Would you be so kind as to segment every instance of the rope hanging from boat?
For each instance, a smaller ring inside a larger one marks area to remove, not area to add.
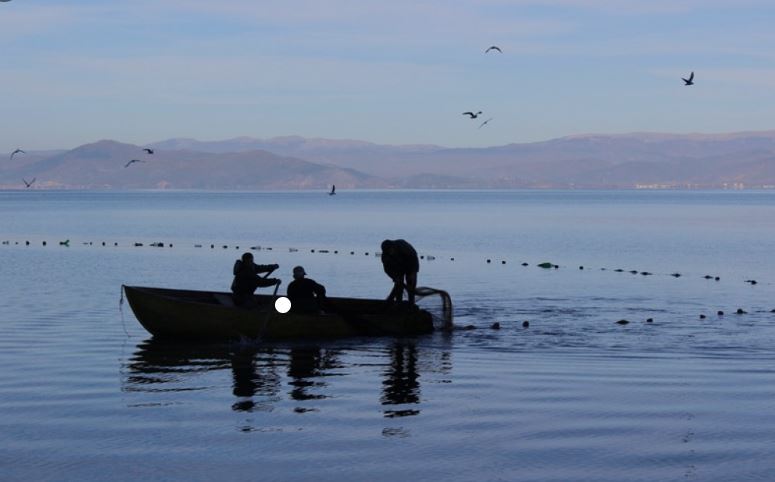
[[[123,310],[124,298],[124,285],[122,284],[120,288],[120,294],[119,309],[122,323],[122,327],[128,339],[129,338],[131,337],[126,327],[125,319]]]

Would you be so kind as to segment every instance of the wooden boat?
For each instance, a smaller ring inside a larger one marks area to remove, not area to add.
[[[389,335],[398,336],[425,334],[433,331],[433,319],[429,312],[410,305],[398,305],[390,306],[383,300],[347,298],[330,298],[325,312],[305,313],[292,312],[281,314],[274,309],[274,297],[270,295],[255,295],[255,306],[251,308],[238,307],[233,304],[231,293],[183,290],[130,286],[123,286],[126,297],[137,319],[147,331],[156,337],[169,338],[224,339],[234,338],[289,339],[330,338]]]

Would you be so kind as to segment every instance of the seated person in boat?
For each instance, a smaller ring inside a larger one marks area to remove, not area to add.
[[[326,290],[324,286],[311,279],[305,277],[306,273],[302,266],[296,266],[293,270],[293,281],[287,286],[287,295],[291,302],[292,311],[297,312],[314,313],[318,312],[324,307],[326,298]]]
[[[381,245],[382,252],[381,257],[385,273],[393,280],[394,286],[387,298],[387,302],[401,302],[403,299],[403,291],[406,290],[408,294],[408,299],[411,304],[415,304],[415,292],[417,284],[417,274],[419,271],[419,261],[417,253],[413,246],[403,239],[395,240],[384,240]]]
[[[237,306],[249,306],[254,303],[253,294],[258,287],[265,287],[279,285],[281,281],[275,278],[268,278],[259,276],[259,273],[270,273],[280,267],[276,264],[270,265],[256,265],[252,254],[248,252],[243,254],[241,259],[236,261],[233,268],[234,278],[231,287],[234,301]]]

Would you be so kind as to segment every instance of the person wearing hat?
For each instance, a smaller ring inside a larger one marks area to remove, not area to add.
[[[411,244],[401,238],[396,240],[384,240],[381,245],[382,252],[381,259],[385,273],[393,280],[394,286],[387,298],[387,302],[401,302],[403,299],[403,290],[407,291],[409,302],[415,304],[415,292],[417,284],[417,274],[419,271],[419,261],[417,253]]]
[[[233,269],[234,278],[231,287],[234,303],[238,306],[249,306],[255,303],[253,296],[255,290],[259,287],[265,287],[279,285],[281,281],[275,278],[268,278],[259,276],[259,273],[267,273],[265,276],[277,269],[280,266],[276,264],[270,265],[256,265],[252,254],[247,252],[242,255],[241,259],[236,260]]]
[[[297,266],[293,268],[293,281],[287,286],[287,297],[291,300],[292,311],[301,312],[317,312],[322,308],[325,302],[326,290],[324,286],[311,279],[305,277],[306,273],[302,266]]]

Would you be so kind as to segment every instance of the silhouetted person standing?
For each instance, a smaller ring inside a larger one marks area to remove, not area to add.
[[[385,273],[393,280],[394,284],[393,288],[387,298],[387,301],[401,302],[403,299],[403,292],[406,288],[410,304],[415,304],[415,292],[417,284],[417,274],[419,271],[419,260],[416,250],[406,241],[402,239],[396,240],[384,240],[381,245],[382,253],[381,258]]]
[[[309,278],[305,278],[306,272],[302,266],[296,266],[293,270],[293,281],[287,286],[287,295],[291,302],[293,311],[300,312],[317,312],[322,308],[325,302],[326,290],[324,286]]]
[[[276,264],[270,265],[255,265],[252,253],[247,252],[243,254],[241,259],[235,262],[233,270],[234,278],[231,287],[235,304],[239,306],[245,305],[251,299],[254,292],[258,287],[265,287],[277,285],[281,283],[280,279],[260,277],[258,273],[270,273],[280,267]]]

